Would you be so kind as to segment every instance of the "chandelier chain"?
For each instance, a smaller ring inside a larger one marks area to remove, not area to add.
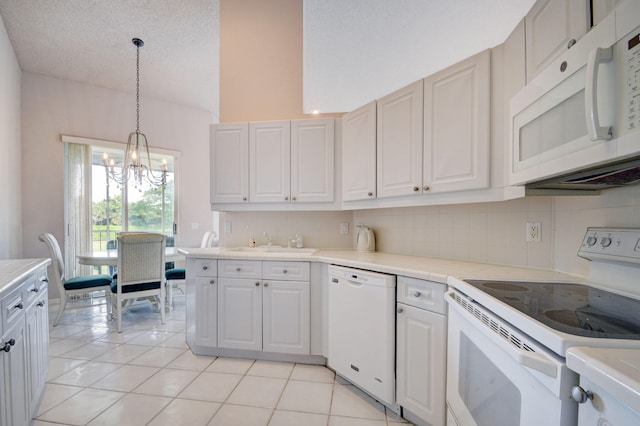
[[[139,133],[139,126],[140,104],[140,65],[139,67],[140,61],[140,46],[136,44],[137,50],[136,73],[136,133]]]

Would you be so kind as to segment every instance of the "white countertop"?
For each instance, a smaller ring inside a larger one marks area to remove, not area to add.
[[[382,253],[378,252],[366,253],[343,249],[320,249],[311,255],[288,253],[239,252],[217,247],[219,248],[179,248],[178,252],[187,257],[227,259],[288,260],[320,262],[406,276],[438,282],[447,284],[447,276],[454,276],[460,278],[499,279],[539,280],[550,281],[585,281],[582,277],[553,271],[531,268],[505,266],[482,263]]]
[[[577,346],[568,349],[566,361],[569,368],[597,385],[616,399],[621,401],[636,411],[640,413],[640,350],[631,349],[594,348]]]
[[[48,265],[51,259],[45,258],[41,259],[26,259],[4,260],[0,260],[0,297],[4,296],[5,293],[11,290],[14,285],[21,282],[25,277],[41,266]]]

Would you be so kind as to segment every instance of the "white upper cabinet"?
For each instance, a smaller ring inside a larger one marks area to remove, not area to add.
[[[443,192],[484,188],[489,186],[490,101],[490,50],[481,53],[430,76],[424,80],[424,160],[422,186],[424,192]]]
[[[334,137],[335,129],[334,118],[324,119],[295,120],[291,122],[291,187],[290,198],[292,202],[334,202]]]
[[[587,9],[587,0],[538,0],[525,17],[527,82],[531,81],[559,55],[586,34],[589,27],[590,13]]]
[[[249,142],[249,166],[250,188],[250,201],[254,203],[267,202],[289,202],[290,193],[291,135],[290,121],[271,121],[267,122],[253,122],[249,124],[250,133]]]
[[[342,116],[342,200],[348,201],[372,199],[376,197],[376,102],[374,101]]]
[[[211,126],[210,131],[210,191],[211,203],[240,203],[248,201],[249,193],[248,169],[249,165],[249,127],[247,123],[232,123]]]
[[[423,118],[423,81],[421,80],[382,98],[377,101],[377,194],[378,198],[418,194],[422,192],[422,150],[423,142],[422,138]]]

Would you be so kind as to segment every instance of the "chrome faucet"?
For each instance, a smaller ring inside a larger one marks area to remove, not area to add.
[[[263,234],[267,239],[267,244],[268,246],[272,246],[272,237],[269,233],[265,232]]]

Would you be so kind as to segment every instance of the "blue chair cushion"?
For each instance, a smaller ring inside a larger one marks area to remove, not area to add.
[[[148,283],[143,283],[130,285],[126,285],[122,290],[123,294],[124,293],[134,292],[161,288],[161,282],[146,282]],[[113,280],[110,286],[112,293],[117,293],[117,280]]]
[[[165,271],[165,276],[166,280],[184,280],[185,278],[185,268],[173,268],[175,269],[170,269]]]
[[[112,283],[112,276],[105,274],[100,274],[98,275],[80,276],[65,280],[64,286],[65,290],[74,290],[97,287],[106,286]]]

